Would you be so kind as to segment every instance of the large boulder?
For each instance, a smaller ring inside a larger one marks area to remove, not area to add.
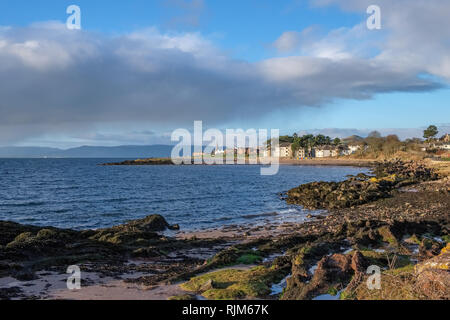
[[[156,214],[140,219],[130,221],[125,224],[114,227],[111,229],[120,229],[121,231],[144,232],[150,232],[163,231],[169,229],[180,229],[177,225],[170,226],[163,216]]]
[[[90,235],[89,239],[119,245],[125,245],[129,247],[135,247],[135,249],[139,249],[145,246],[151,246],[162,237],[156,232],[160,231],[164,231],[168,229],[179,229],[178,225],[170,226],[167,222],[161,215],[151,215],[141,219],[133,220],[121,225],[115,226],[110,228],[100,229],[95,231],[94,234]],[[135,252],[142,256],[143,250]]]

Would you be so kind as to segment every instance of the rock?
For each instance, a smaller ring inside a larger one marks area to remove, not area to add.
[[[416,284],[421,292],[431,299],[449,299],[450,295],[450,275],[449,271],[439,270],[426,270],[418,275]]]
[[[146,165],[174,165],[173,161],[169,158],[150,158],[146,159],[128,160],[122,162],[114,163],[108,163],[100,164],[103,166],[131,166],[135,165],[139,166]]]
[[[13,275],[15,279],[19,280],[20,281],[30,281],[35,280],[38,278],[35,273],[29,270],[21,270]]]
[[[442,255],[448,253],[450,253],[450,242],[447,242],[446,248],[445,246],[443,249],[442,249],[440,254]]]
[[[431,239],[427,238],[423,238],[419,246],[419,260],[422,261],[429,259],[440,254],[442,248],[444,248],[444,244],[438,241]]]
[[[440,255],[420,263],[415,266],[415,272],[417,275],[417,287],[428,297],[432,299],[450,299],[450,253],[444,253]]]
[[[318,263],[316,273],[322,273],[326,274],[328,279],[333,280],[344,278],[348,276],[351,271],[351,264],[352,260],[349,256],[342,254],[333,254],[333,255],[325,257]]]
[[[168,298],[168,300],[172,300],[189,301],[194,301],[199,299],[194,295],[190,294],[184,294],[182,295],[172,296]]]
[[[283,300],[297,300],[310,299],[318,295],[327,293],[330,288],[343,288],[349,282],[353,272],[351,265],[352,258],[343,254],[334,254],[330,256],[324,256],[319,262],[312,278],[309,282],[306,281],[307,273],[302,266],[292,266],[293,274],[291,278],[287,280],[287,287],[283,296]]]
[[[415,162],[392,161],[386,162],[378,163],[374,170],[376,177],[372,177],[362,174],[355,176],[350,176],[347,180],[340,182],[314,182],[302,185],[287,192],[286,201],[290,204],[294,204],[301,205],[308,209],[326,209],[349,208],[391,196],[392,191],[403,186],[424,181],[436,180],[439,176],[431,169],[422,164]]]
[[[215,282],[211,279],[207,280],[199,289],[199,292],[204,292],[215,288]]]
[[[366,270],[368,266],[368,262],[367,261],[364,257],[360,251],[356,251],[353,255],[351,263],[351,268],[356,272],[364,273]]]
[[[396,246],[398,245],[398,241],[396,237],[393,232],[392,228],[389,226],[384,226],[382,227],[377,229],[377,231],[383,241],[388,243],[391,245]]]
[[[156,215],[151,215],[144,218],[130,221],[128,223],[111,228],[111,229],[116,230],[132,231],[149,232],[163,231],[169,228],[176,228],[177,225],[173,226],[169,225],[163,216],[155,214]]]
[[[0,288],[0,300],[9,300],[13,298],[24,297],[22,289],[18,287],[12,287],[10,288]]]
[[[417,264],[415,267],[415,271],[417,275],[427,270],[437,270],[450,271],[450,253],[445,253],[440,255],[422,262]]]

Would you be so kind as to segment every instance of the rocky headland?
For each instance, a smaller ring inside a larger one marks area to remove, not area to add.
[[[168,158],[150,158],[146,159],[126,160],[125,161],[112,163],[106,163],[100,165],[104,166],[135,166],[156,165],[174,165],[172,159]]]
[[[449,234],[450,210],[450,180],[424,164],[413,162],[392,161],[377,164],[373,169],[373,175],[360,175],[339,183],[318,182],[300,186],[284,194],[286,201],[309,208],[328,209],[323,214],[310,216],[305,223],[261,226],[238,226],[194,233],[181,233],[176,225],[171,225],[159,214],[111,228],[80,231],[22,225],[10,222],[0,222],[0,299],[90,299],[103,298],[190,299],[401,299],[450,299],[450,238]],[[67,265],[79,265],[84,275],[80,292],[70,292],[64,287]],[[370,275],[366,272],[369,265],[380,269],[380,288],[371,290],[367,284]]]

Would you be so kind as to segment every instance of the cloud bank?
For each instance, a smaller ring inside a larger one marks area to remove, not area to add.
[[[450,13],[450,3],[442,1],[381,1],[385,41],[380,41],[379,36],[358,25],[351,29],[341,28],[319,38],[312,29],[295,32],[289,30],[274,41],[274,46],[283,53],[294,52],[288,56],[280,56],[257,62],[232,59],[201,33],[162,33],[154,28],[117,36],[112,36],[86,31],[67,30],[63,24],[55,22],[40,23],[25,27],[0,27],[0,144],[11,144],[31,137],[76,129],[91,128],[99,124],[128,122],[156,124],[171,128],[193,124],[194,119],[206,121],[212,126],[243,116],[257,118],[270,111],[305,106],[320,106],[335,99],[369,99],[375,94],[391,92],[418,92],[441,88],[442,80],[450,81],[450,31],[447,20]],[[350,11],[359,10],[371,1],[318,0],[313,3],[319,6],[337,4]]]

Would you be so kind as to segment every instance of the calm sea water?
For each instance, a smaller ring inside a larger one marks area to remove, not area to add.
[[[274,176],[261,176],[259,166],[99,166],[100,163],[120,161],[118,159],[0,159],[0,219],[35,225],[80,229],[108,227],[155,213],[161,214],[171,223],[178,223],[185,231],[234,224],[258,224],[270,221],[301,221],[309,212],[298,207],[288,205],[278,197],[278,193],[308,182],[321,180],[336,181],[345,179],[345,175],[368,171],[366,169],[349,167],[289,166],[281,166],[278,174]]]

